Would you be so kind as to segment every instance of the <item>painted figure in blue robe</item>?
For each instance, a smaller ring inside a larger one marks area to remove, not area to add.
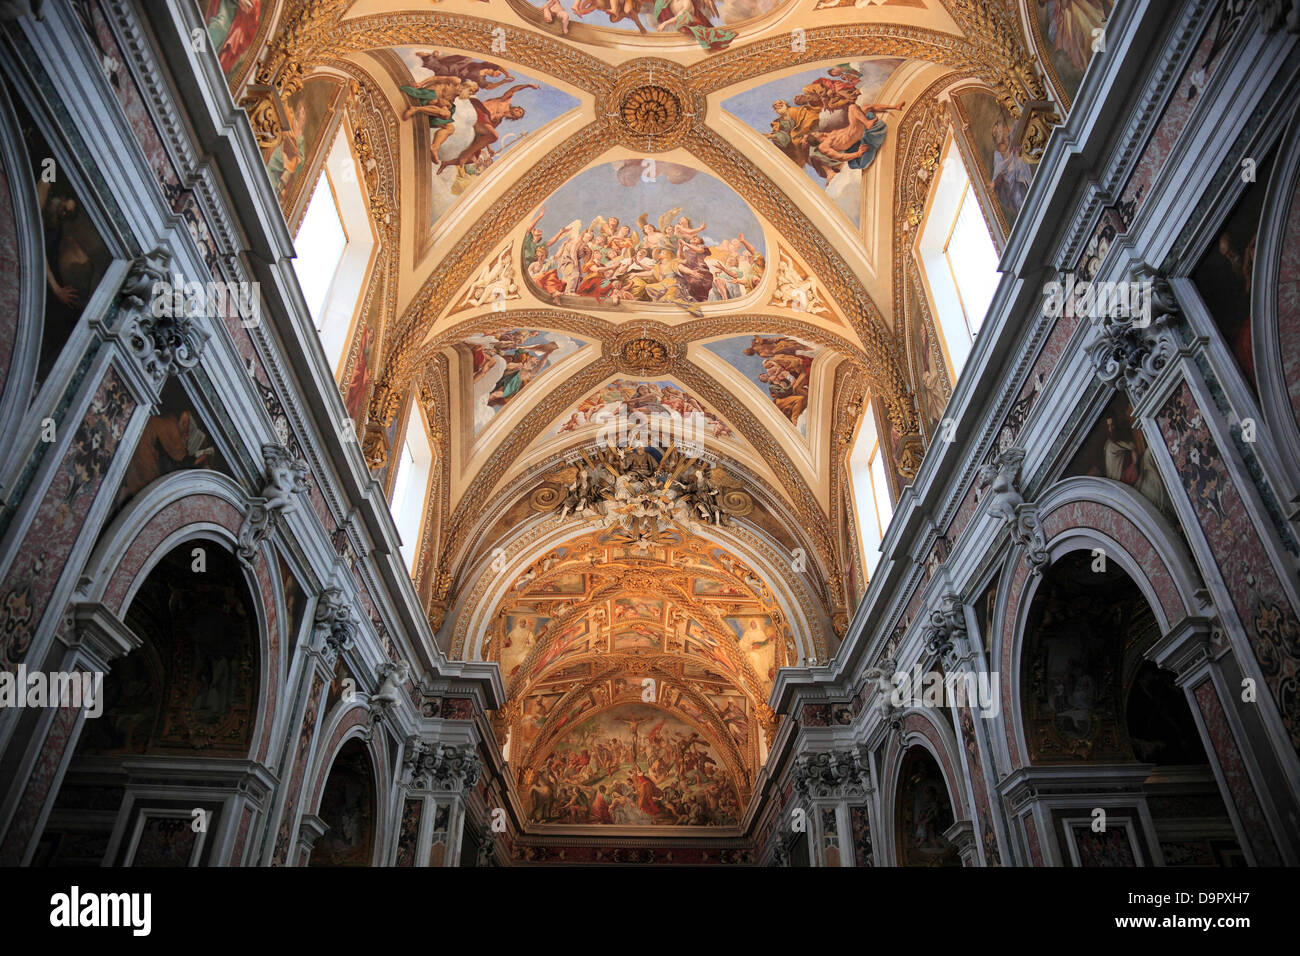
[[[849,105],[847,111],[847,125],[817,136],[817,146],[811,151],[814,157],[821,160],[824,167],[838,172],[846,166],[851,169],[862,170],[870,166],[884,144],[889,129],[882,114],[888,111],[901,110],[905,104],[887,105],[870,104],[861,106],[855,103]]]

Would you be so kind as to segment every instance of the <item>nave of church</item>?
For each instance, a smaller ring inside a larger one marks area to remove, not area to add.
[[[16,867],[1259,867],[1300,863],[1300,3],[1208,0],[49,0],[0,6],[0,865]]]

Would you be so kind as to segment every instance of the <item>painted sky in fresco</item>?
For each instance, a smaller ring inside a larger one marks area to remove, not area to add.
[[[780,99],[793,106],[795,97],[808,85],[821,78],[828,77],[827,68],[838,64],[829,64],[821,67],[805,71],[746,90],[724,100],[723,108],[766,137],[771,131],[771,125],[776,116],[771,104]],[[862,170],[845,171],[837,175],[828,183],[808,164],[803,169],[816,182],[827,189],[828,195],[855,225],[860,224],[860,198]],[[903,61],[897,58],[879,58],[870,60],[848,61],[844,63],[863,73],[857,84],[860,102],[873,102],[889,78]],[[898,117],[897,113],[885,114],[885,122],[892,128]]]
[[[509,404],[550,367],[587,344],[560,332],[542,331],[527,329],[510,329],[483,332],[468,336],[462,343],[472,348],[471,404],[474,416],[474,434],[481,432],[503,407]]]
[[[716,22],[728,24],[739,23],[761,16],[781,5],[786,0],[715,0],[720,16]],[[572,22],[624,31],[638,32],[636,25],[631,21],[626,19],[611,23],[607,14],[600,10],[585,14],[582,18],[574,16]],[[640,19],[649,32],[655,32],[656,22],[654,15],[655,3],[643,0]],[[561,0],[563,7],[572,15],[576,0]],[[543,4],[535,1],[534,6],[540,8]]]
[[[524,116],[517,120],[503,119],[497,127],[498,140],[491,146],[499,154],[506,152],[550,122],[579,105],[577,99],[533,77],[506,67],[513,80],[491,90],[480,90],[476,97],[482,102],[503,95],[515,85],[533,83],[541,88],[516,91],[509,103],[524,108]],[[444,215],[473,185],[478,175],[469,172],[459,177],[456,169],[449,167],[433,177],[431,225]],[[454,122],[456,130],[440,148],[440,159],[454,159],[471,141],[477,116],[474,106],[468,100],[456,103]],[[410,71],[414,87],[436,73],[427,68],[419,54],[432,52],[441,55],[455,54],[451,51],[429,46],[411,46],[395,50]],[[418,115],[407,122],[427,122]],[[411,105],[411,100],[404,96],[405,105]],[[489,55],[484,61],[493,62]]]
[[[717,355],[741,372],[764,396],[775,399],[770,383],[759,378],[768,372],[765,366],[765,357],[756,351],[752,355],[745,352],[751,351],[756,336],[746,335],[707,343],[705,348]],[[766,340],[788,339],[803,346],[796,357],[802,359],[812,359],[821,350],[820,346],[787,336],[762,335],[756,337]],[[797,414],[792,423],[806,438],[807,430],[807,416],[805,411]],[[808,395],[808,385],[805,381],[801,387],[796,387],[803,397],[805,406]]]
[[[648,212],[651,223],[657,223],[660,215],[676,207],[697,226],[703,223],[707,226],[703,235],[708,245],[743,234],[762,254],[765,250],[762,232],[752,212],[730,188],[710,175],[676,164],[657,162],[653,167],[638,163],[633,167],[623,163],[602,163],[576,176],[545,201],[541,227],[547,240],[575,219],[587,227],[596,216],[615,216],[635,230],[637,217]]]

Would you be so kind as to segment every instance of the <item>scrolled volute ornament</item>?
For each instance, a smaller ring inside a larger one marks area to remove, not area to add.
[[[152,383],[161,384],[170,376],[180,374],[197,366],[211,333],[204,325],[207,319],[201,310],[191,310],[181,306],[182,298],[174,294],[166,272],[168,256],[164,250],[155,250],[133,262],[119,292],[119,303],[129,316],[125,324],[125,344]]]
[[[952,670],[968,656],[969,646],[963,606],[954,594],[948,592],[941,598],[940,607],[932,612],[925,634],[927,652],[938,656],[945,666]]]
[[[1148,273],[1142,280],[1146,287],[1143,293],[1146,300],[1136,314],[1126,314],[1134,310],[1116,309],[1114,314],[1097,316],[1085,345],[1086,352],[1102,382],[1128,395],[1132,403],[1142,397],[1177,353],[1179,342],[1173,326],[1179,313],[1179,307],[1171,286],[1165,277]]]
[[[472,788],[477,782],[481,773],[481,763],[475,750],[467,745],[455,746],[418,737],[413,735],[407,741],[406,751],[403,762],[406,784],[414,789],[450,792]]]
[[[865,795],[871,793],[870,772],[865,754],[857,748],[851,751],[830,751],[799,755],[794,770],[795,789],[802,795],[814,798],[824,798]]]

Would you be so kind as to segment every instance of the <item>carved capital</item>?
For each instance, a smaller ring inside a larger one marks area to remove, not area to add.
[[[797,792],[815,799],[866,796],[872,792],[869,764],[865,753],[860,747],[851,750],[823,752],[799,755],[794,771],[794,781]]]
[[[192,368],[198,363],[211,332],[203,326],[205,315],[177,307],[177,301],[168,282],[167,267],[169,255],[165,250],[156,249],[132,262],[118,294],[119,305],[127,317],[123,325],[126,345],[151,382],[160,386],[170,375],[178,375]],[[158,294],[160,284],[165,287],[165,294]]]
[[[969,645],[965,618],[964,607],[952,592],[946,592],[940,600],[940,607],[931,613],[930,620],[925,632],[926,647],[929,652],[938,655],[947,670],[955,670],[969,658]]]
[[[1141,309],[1137,315],[1107,315],[1096,318],[1085,348],[1100,380],[1115,389],[1126,392],[1133,403],[1139,401],[1177,352],[1178,340],[1172,324],[1179,311],[1177,301],[1166,277],[1148,274],[1146,281],[1150,284],[1149,309]]]
[[[448,792],[459,792],[473,787],[477,782],[481,773],[481,764],[475,749],[468,745],[455,746],[429,740],[414,735],[408,738],[403,762],[406,784],[415,789]]]

